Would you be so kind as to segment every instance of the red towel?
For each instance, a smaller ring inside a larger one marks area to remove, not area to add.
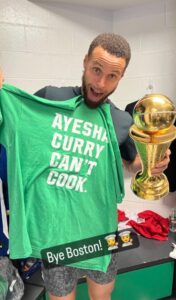
[[[118,217],[117,215],[118,219],[118,222],[122,222],[127,220],[130,219],[126,217],[125,212],[122,211],[118,209],[117,213]]]
[[[130,220],[126,224],[132,226],[135,230],[143,236],[149,238],[159,240],[161,241],[166,240],[168,239],[169,227],[169,219],[167,218],[165,218],[154,212],[149,210],[147,210],[137,214],[139,217],[145,220],[145,221],[141,223],[137,223],[136,221]]]

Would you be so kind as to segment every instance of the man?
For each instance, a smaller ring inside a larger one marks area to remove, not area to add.
[[[60,102],[61,110],[65,102],[65,110],[61,115],[59,110],[51,126],[58,129],[52,141],[52,147],[59,148],[62,142],[62,150],[70,154],[69,159],[78,151],[80,156],[88,165],[87,169],[80,169],[79,174],[85,184],[85,189],[76,187],[77,191],[67,190],[70,186],[56,187],[61,184],[57,170],[51,172],[48,178],[48,198],[54,187],[59,200],[62,204],[60,210],[56,206],[46,220],[50,223],[61,215],[60,220],[60,231],[58,239],[58,245],[62,241],[61,237],[65,232],[76,240],[90,237],[94,235],[105,234],[116,230],[117,226],[116,219],[116,203],[121,201],[123,196],[123,179],[118,144],[124,164],[129,170],[136,171],[140,169],[140,161],[133,144],[128,135],[128,130],[132,123],[130,115],[117,109],[108,99],[117,87],[129,63],[131,54],[128,42],[121,36],[109,33],[98,35],[92,42],[84,59],[84,69],[81,88],[77,87],[47,87],[38,91],[36,95],[50,100],[66,100],[82,94],[84,102],[79,99]],[[80,262],[73,267],[66,266],[48,269],[44,269],[44,281],[51,300],[74,300],[77,279],[86,275],[90,300],[109,300],[113,289],[117,266],[117,253],[111,257],[107,256]],[[165,169],[169,161],[169,153],[165,159],[156,166],[152,173],[158,174]],[[58,166],[62,153],[55,151],[50,162],[50,166]],[[35,189],[39,205],[42,200],[39,190]],[[66,105],[75,106],[71,114]],[[40,223],[37,223],[38,229],[42,229]],[[73,124],[71,133],[69,129],[71,124]],[[63,221],[67,216],[67,225]],[[68,242],[66,234],[64,243]],[[63,178],[68,178],[70,172]],[[43,198],[46,195],[41,191]],[[38,221],[33,217],[33,222]],[[44,101],[37,98],[36,101]],[[70,145],[76,141],[76,145]],[[37,120],[33,117],[32,122]],[[45,114],[49,113],[47,108]],[[50,201],[54,198],[50,197]]]

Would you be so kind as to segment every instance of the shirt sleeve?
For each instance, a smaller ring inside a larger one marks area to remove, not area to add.
[[[81,95],[81,91],[80,87],[70,87],[72,86],[64,87],[47,86],[39,90],[35,93],[35,95],[49,100],[61,101],[65,100],[69,100],[74,97],[77,96]]]
[[[46,87],[43,88],[34,93],[34,95],[39,97],[46,98]]]
[[[125,160],[129,161],[133,161],[135,158],[137,153],[134,142],[133,141],[130,137],[129,134],[129,129],[131,125],[132,127],[133,121],[133,120],[129,113],[121,110],[116,107],[112,102],[110,102],[111,108],[111,114],[115,130],[118,142],[119,142],[119,146],[122,158]]]
[[[133,161],[135,158],[137,154],[137,152],[133,141],[129,136],[124,143],[119,147],[120,149],[121,155],[124,160],[129,161]]]

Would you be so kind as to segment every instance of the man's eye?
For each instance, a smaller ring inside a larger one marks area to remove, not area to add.
[[[95,74],[100,74],[101,71],[100,68],[94,67],[93,70]]]
[[[111,80],[116,79],[118,77],[114,74],[110,74],[109,77]]]

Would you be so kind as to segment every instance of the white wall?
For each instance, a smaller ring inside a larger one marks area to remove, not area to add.
[[[132,49],[132,59],[128,69],[117,90],[112,99],[123,109],[128,102],[136,100],[145,94],[147,89],[148,85],[152,83],[154,87],[154,92],[164,93],[176,102],[175,86],[176,64],[176,0],[154,0],[152,4],[138,6],[113,12],[98,9],[72,5],[56,4],[48,2],[44,3],[35,3],[25,0],[0,0],[0,64],[4,70],[6,81],[32,93],[38,89],[46,85],[80,85],[82,73],[82,61],[90,42],[95,36],[101,32],[115,31],[125,36],[130,42]],[[120,207],[125,210],[140,211],[147,209],[152,209],[164,215],[168,215],[171,206],[172,206],[176,196],[172,194],[170,199],[164,199],[153,202],[148,202],[137,199],[132,193],[130,189],[130,179],[127,175],[126,180],[126,195],[125,200]]]
[[[114,32],[119,32],[126,37],[130,44],[132,49],[132,58],[130,64],[117,92],[115,93],[113,98],[116,103],[120,104],[121,107],[125,107],[128,103],[136,100],[142,97],[149,91],[148,88],[151,83],[153,86],[153,92],[165,94],[169,97],[176,103],[176,90],[175,86],[176,68],[176,0],[154,0],[152,3],[135,6],[119,10],[114,13],[114,21],[113,28]]]
[[[124,9],[114,12],[114,24],[113,28],[114,32],[119,32],[127,38],[131,45],[132,49],[132,59],[125,75],[119,86],[119,88],[113,96],[114,102],[124,108],[129,103],[143,97],[148,91],[149,93],[148,87],[151,83],[153,86],[153,92],[165,94],[176,103],[176,87],[175,83],[176,73],[176,0],[158,0],[148,4]],[[147,209],[151,209],[159,213],[164,216],[168,216],[171,207],[175,205],[176,207],[176,192],[160,200],[154,201],[150,201],[142,200],[133,195],[130,188],[131,177],[128,173],[126,176],[125,185],[126,195],[122,205],[118,206],[121,210],[137,212]]]
[[[72,5],[48,3],[46,4],[40,3],[36,4],[26,0],[0,0],[0,64],[4,70],[6,81],[24,89],[29,92],[33,92],[46,85],[80,85],[83,67],[82,62],[90,42],[98,33],[106,31],[112,31],[112,13],[94,8],[76,7]]]

